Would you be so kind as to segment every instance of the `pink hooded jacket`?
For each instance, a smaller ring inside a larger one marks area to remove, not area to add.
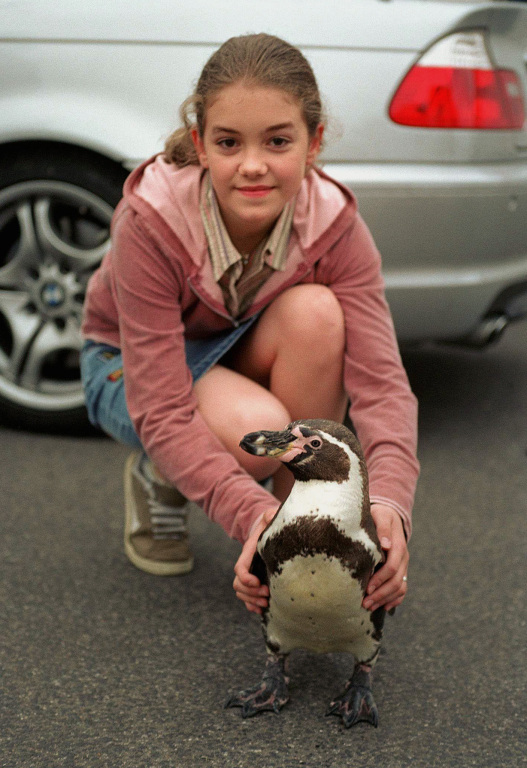
[[[112,225],[112,246],[88,286],[83,327],[83,337],[118,347],[122,350],[127,402],[131,419],[145,449],[162,474],[186,496],[195,502],[232,537],[245,542],[253,523],[263,512],[276,506],[276,499],[249,476],[209,429],[199,413],[184,350],[184,338],[202,338],[236,325],[225,308],[220,287],[214,281],[198,204],[202,169],[192,165],[181,169],[167,163],[160,154],[135,170],[127,180]],[[408,538],[411,532],[411,512],[418,473],[416,454],[416,402],[402,367],[389,310],[385,301],[380,257],[369,232],[358,212],[355,197],[346,189],[317,169],[308,173],[298,194],[285,272],[275,272],[262,287],[242,320],[261,310],[288,287],[300,283],[318,283],[330,287],[342,306],[346,327],[344,383],[351,402],[350,415],[362,445],[369,470],[371,500],[388,504],[400,513]]]

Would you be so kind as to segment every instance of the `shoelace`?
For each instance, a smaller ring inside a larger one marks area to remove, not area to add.
[[[183,508],[179,509],[163,504],[156,500],[149,499],[148,503],[152,526],[153,539],[180,539],[187,531],[187,511]]]

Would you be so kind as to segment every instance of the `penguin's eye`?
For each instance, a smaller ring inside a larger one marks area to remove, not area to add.
[[[311,447],[316,448],[317,448],[321,447],[322,443],[322,441],[316,438],[310,442]]]

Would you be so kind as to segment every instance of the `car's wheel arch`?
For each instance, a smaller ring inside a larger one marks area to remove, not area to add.
[[[0,189],[10,184],[15,174],[23,173],[31,179],[31,173],[36,161],[40,162],[44,158],[49,160],[48,178],[54,178],[57,161],[61,169],[65,163],[75,160],[82,164],[85,168],[102,170],[109,175],[109,181],[117,186],[119,190],[130,169],[132,163],[126,162],[115,153],[111,152],[105,153],[83,144],[49,138],[40,139],[28,138],[20,138],[0,141]]]

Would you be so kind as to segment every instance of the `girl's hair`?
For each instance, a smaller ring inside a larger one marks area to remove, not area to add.
[[[282,90],[296,98],[299,103],[310,136],[314,136],[318,125],[325,121],[318,87],[312,68],[299,49],[275,36],[261,33],[230,38],[210,57],[204,67],[193,94],[183,102],[180,111],[182,126],[168,137],[165,146],[165,159],[180,166],[199,163],[191,135],[192,128],[196,126],[201,137],[204,132],[206,111],[212,97],[224,87],[242,82],[250,86],[263,86]]]

